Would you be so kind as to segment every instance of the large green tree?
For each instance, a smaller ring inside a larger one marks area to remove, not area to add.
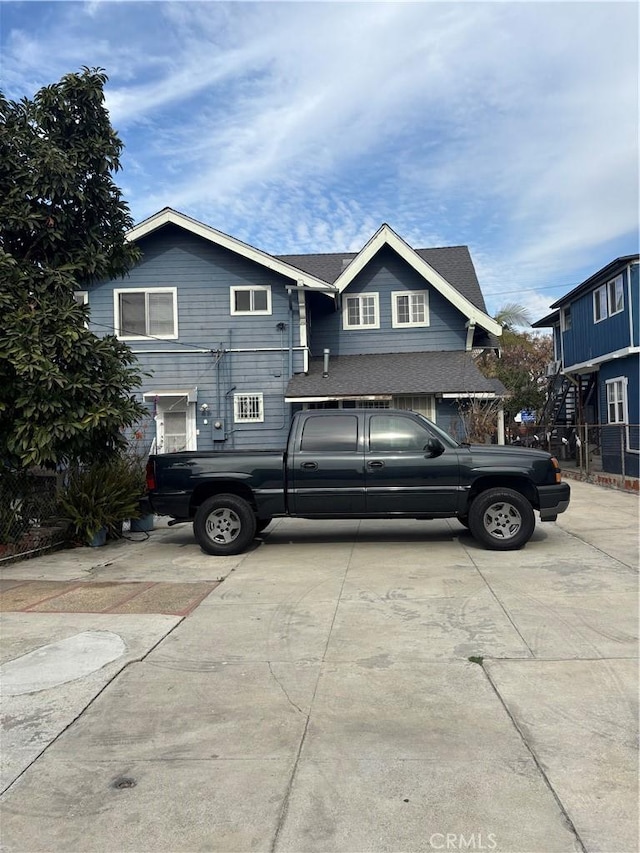
[[[109,456],[121,442],[121,430],[135,423],[145,413],[132,394],[142,379],[132,351],[112,335],[100,336],[89,332],[87,308],[77,303],[74,293],[88,288],[96,281],[124,276],[140,256],[136,247],[125,240],[125,233],[134,223],[112,175],[120,169],[122,144],[112,127],[104,102],[105,74],[99,69],[84,69],[38,91],[32,99],[10,101],[0,92],[0,463],[18,468],[33,465],[53,466],[67,461],[86,461]]]

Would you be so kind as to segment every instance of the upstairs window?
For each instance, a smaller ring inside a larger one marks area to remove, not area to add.
[[[343,310],[343,329],[370,329],[379,328],[379,298],[377,293],[371,294],[364,294],[346,297]]]
[[[623,311],[624,307],[623,279],[621,274],[607,284],[608,296],[608,308],[610,316]]]
[[[115,329],[117,337],[121,339],[161,338],[174,339],[178,337],[177,322],[177,288],[156,288],[140,290],[126,289],[115,289],[114,294]]]
[[[606,382],[608,419],[608,423],[626,423],[626,381],[624,377],[620,377]]]
[[[393,327],[417,327],[429,325],[428,297],[428,291],[419,291],[417,292],[396,292],[392,294],[392,323]]]
[[[595,290],[593,294],[594,306],[594,322],[599,322],[624,310],[624,300],[623,277],[620,275]]]
[[[271,287],[267,285],[265,286],[237,286],[231,287],[230,294],[230,313],[233,315],[269,315],[272,313],[271,300]]]
[[[593,295],[594,303],[594,322],[599,322],[607,317],[607,306],[606,287],[602,286],[595,290]]]
[[[237,423],[251,423],[264,422],[264,410],[263,393],[243,393],[234,395],[234,421]]]
[[[76,303],[80,305],[84,305],[88,304],[88,291],[74,291],[74,299]]]
[[[562,320],[562,331],[569,331],[572,327],[571,307],[567,307],[562,310],[561,316]]]

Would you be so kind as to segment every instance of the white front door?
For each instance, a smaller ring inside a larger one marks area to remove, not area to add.
[[[195,403],[187,403],[187,396],[167,396],[158,398],[156,416],[156,440],[158,453],[168,453],[186,450],[197,450],[195,415]]]

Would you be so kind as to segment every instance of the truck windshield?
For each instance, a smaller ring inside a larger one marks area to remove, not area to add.
[[[454,440],[451,436],[423,415],[419,413],[415,413],[419,419],[426,423],[431,431],[435,433],[445,446],[452,448],[459,447],[459,443]]]

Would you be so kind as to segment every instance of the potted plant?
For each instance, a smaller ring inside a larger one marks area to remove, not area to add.
[[[139,482],[135,472],[126,456],[117,456],[108,462],[70,469],[64,487],[59,497],[60,510],[67,521],[72,539],[81,544],[104,544],[108,535],[117,536],[123,518],[134,517],[139,513]]]

